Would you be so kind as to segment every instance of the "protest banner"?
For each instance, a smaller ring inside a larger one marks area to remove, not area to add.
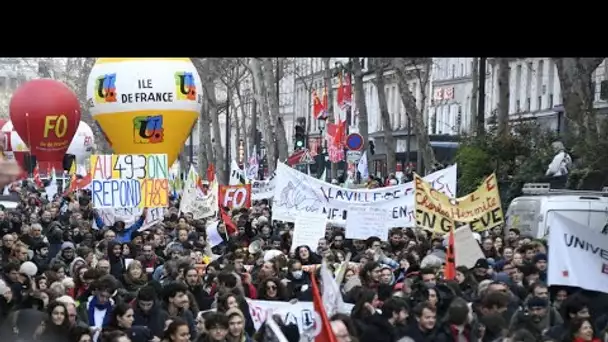
[[[346,189],[309,176],[279,162],[275,179],[275,188],[273,200],[273,219],[290,222],[294,222],[296,217],[303,212],[321,212],[327,216],[328,220],[341,224],[345,224],[349,206],[354,205],[366,205],[371,207],[384,208],[389,215],[385,219],[387,227],[415,227],[415,212],[414,183],[410,182],[389,187],[373,189]],[[457,166],[453,165],[424,177],[427,181],[432,183],[434,189],[451,197],[455,196],[456,190]]]
[[[195,168],[191,166],[189,173],[184,185],[179,211],[181,213],[192,213],[194,219],[201,219],[215,216],[218,206],[218,185],[217,181],[212,181],[206,194],[198,185],[198,173],[193,169]]]
[[[97,210],[104,223],[105,226],[111,226],[118,221],[123,221],[126,227],[128,227],[137,221],[141,217],[143,210],[140,208],[101,208]],[[148,229],[156,224],[161,223],[164,217],[164,208],[151,208],[153,209],[148,209],[144,223],[138,231],[142,231]],[[95,219],[93,223],[95,226]],[[103,227],[97,227],[98,229]]]
[[[251,184],[251,199],[254,201],[273,198],[275,186],[274,178],[268,180],[253,180]]]
[[[274,314],[279,314],[285,324],[297,324],[301,334],[310,329],[321,324],[319,315],[315,311],[312,302],[305,302],[299,301],[295,303],[275,301],[253,300],[246,298],[250,312],[256,331],[266,320],[266,319]],[[350,315],[354,305],[345,303],[338,311],[345,314]]]
[[[548,225],[550,229],[548,258],[550,262],[548,266],[548,285],[556,285],[576,287],[599,292],[608,293],[608,240],[601,232],[557,213],[553,213],[548,217]]]
[[[472,231],[484,231],[505,223],[495,174],[488,176],[474,192],[459,198],[451,198],[438,191],[429,183],[416,174],[414,178],[415,186],[416,220],[417,226],[442,234],[448,233],[455,222],[468,223]]]
[[[166,154],[138,154],[128,155],[92,155],[90,160],[92,179],[91,187],[93,204],[95,208],[155,208],[168,206],[169,184],[169,174]]]
[[[219,197],[220,203],[222,207],[227,207],[231,209],[238,208],[251,208],[251,184],[242,184],[238,185],[219,185]]]

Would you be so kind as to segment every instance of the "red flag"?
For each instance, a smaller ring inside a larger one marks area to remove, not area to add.
[[[316,90],[314,88],[312,91],[313,111],[313,116],[316,120],[320,118],[319,117],[325,110],[323,104],[319,98]]]
[[[340,122],[336,125],[336,129],[333,138],[333,144],[338,147],[343,145],[345,139],[346,121],[338,121]]]
[[[33,178],[34,182],[38,188],[40,188],[44,187],[44,186],[41,180],[38,166],[36,166],[33,172]]]
[[[343,90],[343,100],[341,104],[340,103],[341,108],[345,109],[350,106],[351,106],[352,100],[352,87],[351,76],[352,75],[348,74],[345,80],[345,82],[342,86]]]
[[[449,233],[448,245],[446,253],[446,257],[444,271],[444,280],[455,280],[456,276],[455,252],[454,248],[455,246],[454,230],[453,226]]]
[[[341,108],[343,107],[344,97],[344,90],[343,83],[342,74],[341,72],[338,76],[338,80],[337,97],[337,103],[340,107]]]
[[[321,327],[320,332],[315,338],[315,342],[338,342],[334,334],[328,317],[323,304],[322,299],[316,280],[315,269],[310,272],[311,279],[313,302],[313,306],[314,310],[320,315],[321,319]]]
[[[231,218],[226,212],[223,207],[220,207],[220,217],[225,226],[226,232],[228,236],[232,236],[237,232],[237,228],[235,223],[233,222]]]
[[[69,187],[65,192],[66,195],[75,191],[86,188],[92,181],[92,176],[90,172],[85,176],[81,178],[78,178],[77,174],[72,174]]]
[[[213,163],[210,163],[207,169],[206,174],[208,182],[211,183],[215,180],[215,168]]]

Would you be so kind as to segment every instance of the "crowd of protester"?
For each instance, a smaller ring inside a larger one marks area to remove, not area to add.
[[[354,304],[353,311],[333,314],[329,319],[337,342],[432,341],[558,341],[571,342],[605,340],[608,323],[606,295],[573,288],[547,286],[547,247],[545,242],[521,236],[515,228],[506,234],[500,229],[475,235],[485,255],[471,268],[459,266],[454,280],[445,280],[442,272],[446,252],[444,239],[423,231],[395,228],[390,231],[388,242],[372,237],[366,240],[346,240],[343,227],[329,227],[316,246],[299,246],[290,254],[293,224],[273,221],[268,201],[255,202],[251,208],[236,210],[230,213],[238,231],[211,249],[206,234],[207,221],[194,219],[191,213],[179,214],[177,198],[173,200],[161,223],[143,230],[144,215],[130,225],[118,221],[106,227],[85,190],[49,201],[40,191],[25,186],[12,188],[22,199],[16,209],[0,211],[2,278],[0,282],[0,334],[5,341],[142,342],[150,341],[185,342],[190,341],[223,342],[274,341],[266,326],[256,329],[247,300],[307,302],[312,300],[311,272],[317,272],[322,261],[333,271],[347,266],[339,283],[345,303]],[[277,318],[282,333],[290,342],[306,339],[293,324],[286,324]],[[225,225],[219,224],[219,233],[225,235]]]

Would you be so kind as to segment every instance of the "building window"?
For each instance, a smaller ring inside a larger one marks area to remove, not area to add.
[[[549,109],[553,108],[553,94],[549,94],[549,100],[548,107]]]
[[[537,110],[541,110],[542,108],[542,96],[538,96],[537,103]]]
[[[456,65],[454,64],[452,64],[451,78],[455,78],[456,76],[455,77],[456,73]]]
[[[464,63],[461,63],[460,66],[460,77],[464,77]]]
[[[10,85],[9,83],[10,88],[14,90],[15,89],[18,87],[18,79],[13,77],[11,77],[10,80]]]
[[[1,78],[0,76],[0,90],[5,90],[7,85],[7,81],[6,77],[2,76]]]
[[[530,112],[531,110],[531,98],[529,97],[527,97],[526,102],[526,112]]]

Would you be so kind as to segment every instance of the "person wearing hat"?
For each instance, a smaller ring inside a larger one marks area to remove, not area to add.
[[[546,282],[547,278],[547,255],[543,253],[539,253],[534,256],[533,260],[533,264],[538,270],[539,278],[542,282]]]
[[[477,282],[480,282],[484,280],[492,279],[492,277],[489,272],[490,268],[488,261],[484,258],[479,258],[476,262],[473,268],[473,274]]]
[[[62,243],[60,252],[50,263],[51,267],[56,264],[61,262],[66,265],[70,265],[76,256],[74,242],[66,241]]]
[[[559,315],[555,315],[553,310],[549,310],[549,303],[548,299],[534,296],[527,301],[526,306],[512,317],[509,330],[514,331],[522,328],[528,330],[540,340],[541,340],[542,335],[554,326],[560,325],[564,322]]]

